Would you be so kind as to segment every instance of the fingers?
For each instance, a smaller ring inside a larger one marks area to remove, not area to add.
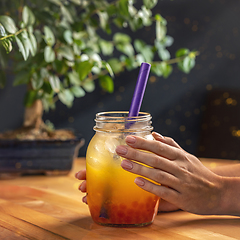
[[[82,198],[82,202],[86,203],[87,205],[87,196],[85,196]]]
[[[169,212],[179,210],[179,207],[176,206],[170,203],[163,199],[161,199],[159,205],[158,211],[161,212]]]
[[[86,186],[86,169],[82,169],[84,170],[81,170],[75,174],[75,177],[80,180],[85,180],[79,185],[78,189],[82,192],[85,193],[87,191]],[[82,198],[82,202],[86,203],[87,205],[87,196],[85,196]]]
[[[149,151],[158,155],[164,157],[168,159],[173,160],[181,158],[182,150],[162,142],[161,141],[149,140],[140,137],[129,135],[131,136],[127,136],[125,140],[127,144],[133,148]]]
[[[174,189],[180,185],[179,183],[179,179],[174,176],[168,172],[159,170],[160,169],[151,168],[142,165],[128,160],[123,160],[121,164],[122,168],[128,171],[142,176],[152,180],[162,185],[166,185]]]
[[[149,152],[145,152],[129,147],[130,146],[118,145],[116,149],[116,153],[120,156],[124,157],[124,158],[136,161],[147,165],[153,168],[160,169],[169,173],[175,176],[177,174],[178,170],[177,166],[173,161],[169,161],[169,160],[155,154],[153,154]]]
[[[86,169],[82,169],[84,170],[81,170],[75,174],[75,177],[80,180],[86,180]]]
[[[168,137],[164,137],[160,134],[156,132],[153,132],[152,135],[153,136],[155,140],[160,141],[169,145],[177,148],[182,149],[172,138]]]
[[[138,176],[135,180],[135,182],[138,186],[146,191],[150,192],[171,203],[175,205],[175,204],[177,205],[179,197],[180,197],[180,193],[172,189],[165,186],[159,185],[157,185],[143,178],[139,177]]]
[[[86,192],[86,181],[84,181],[80,184],[78,189],[82,192]]]
[[[85,181],[84,181],[79,185],[78,189],[82,192],[86,192],[86,174],[86,169],[82,170],[81,170],[75,174],[75,177],[80,180],[85,180]]]
[[[85,180],[85,181],[84,181],[79,185],[78,189],[82,192],[86,192],[86,174],[86,169],[82,169],[84,170],[81,170],[75,174],[75,177],[80,180]]]

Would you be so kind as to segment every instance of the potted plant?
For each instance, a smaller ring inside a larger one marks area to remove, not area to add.
[[[2,0],[0,4],[0,88],[4,87],[7,78],[6,71],[9,65],[15,76],[13,86],[25,84],[27,88],[24,100],[25,110],[23,126],[19,129],[0,134],[1,143],[0,156],[0,172],[20,172],[57,171],[62,173],[70,170],[73,157],[69,157],[67,167],[62,163],[56,164],[62,153],[55,158],[54,162],[50,161],[49,143],[62,146],[57,149],[62,149],[63,142],[73,143],[74,147],[82,142],[71,130],[55,130],[50,123],[43,122],[42,117],[44,112],[55,108],[55,103],[59,100],[70,108],[75,98],[83,97],[88,92],[94,91],[96,81],[98,81],[102,89],[110,93],[114,92],[114,75],[126,70],[131,70],[139,67],[142,62],[148,62],[152,64],[151,73],[166,78],[172,73],[172,64],[176,63],[180,70],[187,73],[194,67],[197,52],[182,48],[177,51],[175,58],[171,58],[168,48],[173,44],[173,38],[167,35],[166,20],[159,14],[153,15],[153,9],[158,4],[157,0],[145,0],[137,4],[130,0],[118,0],[114,1],[100,0],[89,1],[85,0],[14,0],[10,1]],[[147,43],[138,38],[133,41],[124,29],[129,29],[134,32],[154,25],[156,32],[156,36],[153,42]],[[12,149],[19,149],[16,154],[12,156]],[[35,146],[40,146],[40,153],[35,151]],[[27,158],[30,154],[36,160],[31,160]],[[42,158],[45,153],[47,161]],[[8,155],[12,161],[7,160]],[[71,149],[71,153],[77,152]]]

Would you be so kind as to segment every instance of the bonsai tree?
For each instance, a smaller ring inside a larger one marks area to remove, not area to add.
[[[93,92],[97,81],[102,89],[110,93],[114,92],[114,76],[126,69],[130,71],[140,66],[143,61],[152,64],[151,70],[153,74],[167,78],[172,72],[172,64],[176,64],[181,71],[188,73],[195,66],[195,58],[198,53],[184,48],[177,51],[175,57],[171,58],[168,48],[173,44],[173,38],[167,35],[166,20],[159,14],[153,15],[152,10],[157,4],[158,0],[144,0],[137,4],[130,0],[118,0],[114,1],[100,0],[14,0],[10,1],[1,0],[0,7],[0,88],[4,87],[7,77],[5,71],[8,67],[10,62],[15,75],[13,86],[23,84],[28,85],[24,100],[25,110],[23,125],[20,131],[29,131],[36,130],[53,134],[42,120],[43,112],[55,108],[55,103],[59,100],[70,108],[75,98],[83,97],[88,92]],[[144,27],[151,27],[155,27],[156,36],[154,42],[145,42],[140,39],[132,40],[125,30],[129,28],[132,32],[139,31],[144,31]]]

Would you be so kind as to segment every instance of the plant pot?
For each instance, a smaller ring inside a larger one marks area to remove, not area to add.
[[[79,148],[84,145],[84,140],[81,136],[77,136],[73,139],[63,140],[19,140],[15,139],[13,140],[0,140],[0,178],[5,178],[14,177],[19,175],[30,174],[62,175],[68,174],[72,167],[73,161],[78,155]]]

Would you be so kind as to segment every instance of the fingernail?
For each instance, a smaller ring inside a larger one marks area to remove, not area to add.
[[[75,178],[78,178],[78,173],[79,172],[75,173]]]
[[[123,155],[127,154],[127,150],[128,151],[126,147],[124,146],[117,146],[116,148],[116,152]]]
[[[126,142],[132,144],[134,144],[136,142],[136,138],[133,136],[127,136],[126,138]]]
[[[127,170],[131,170],[133,168],[133,164],[129,161],[125,160],[123,160],[121,164],[122,168]]]
[[[137,178],[133,181],[139,186],[144,186],[145,185],[145,181],[140,178]]]
[[[164,139],[164,137],[160,134],[156,132],[153,133],[158,137],[162,139]]]
[[[82,199],[82,202],[87,204],[87,197],[85,195]]]

